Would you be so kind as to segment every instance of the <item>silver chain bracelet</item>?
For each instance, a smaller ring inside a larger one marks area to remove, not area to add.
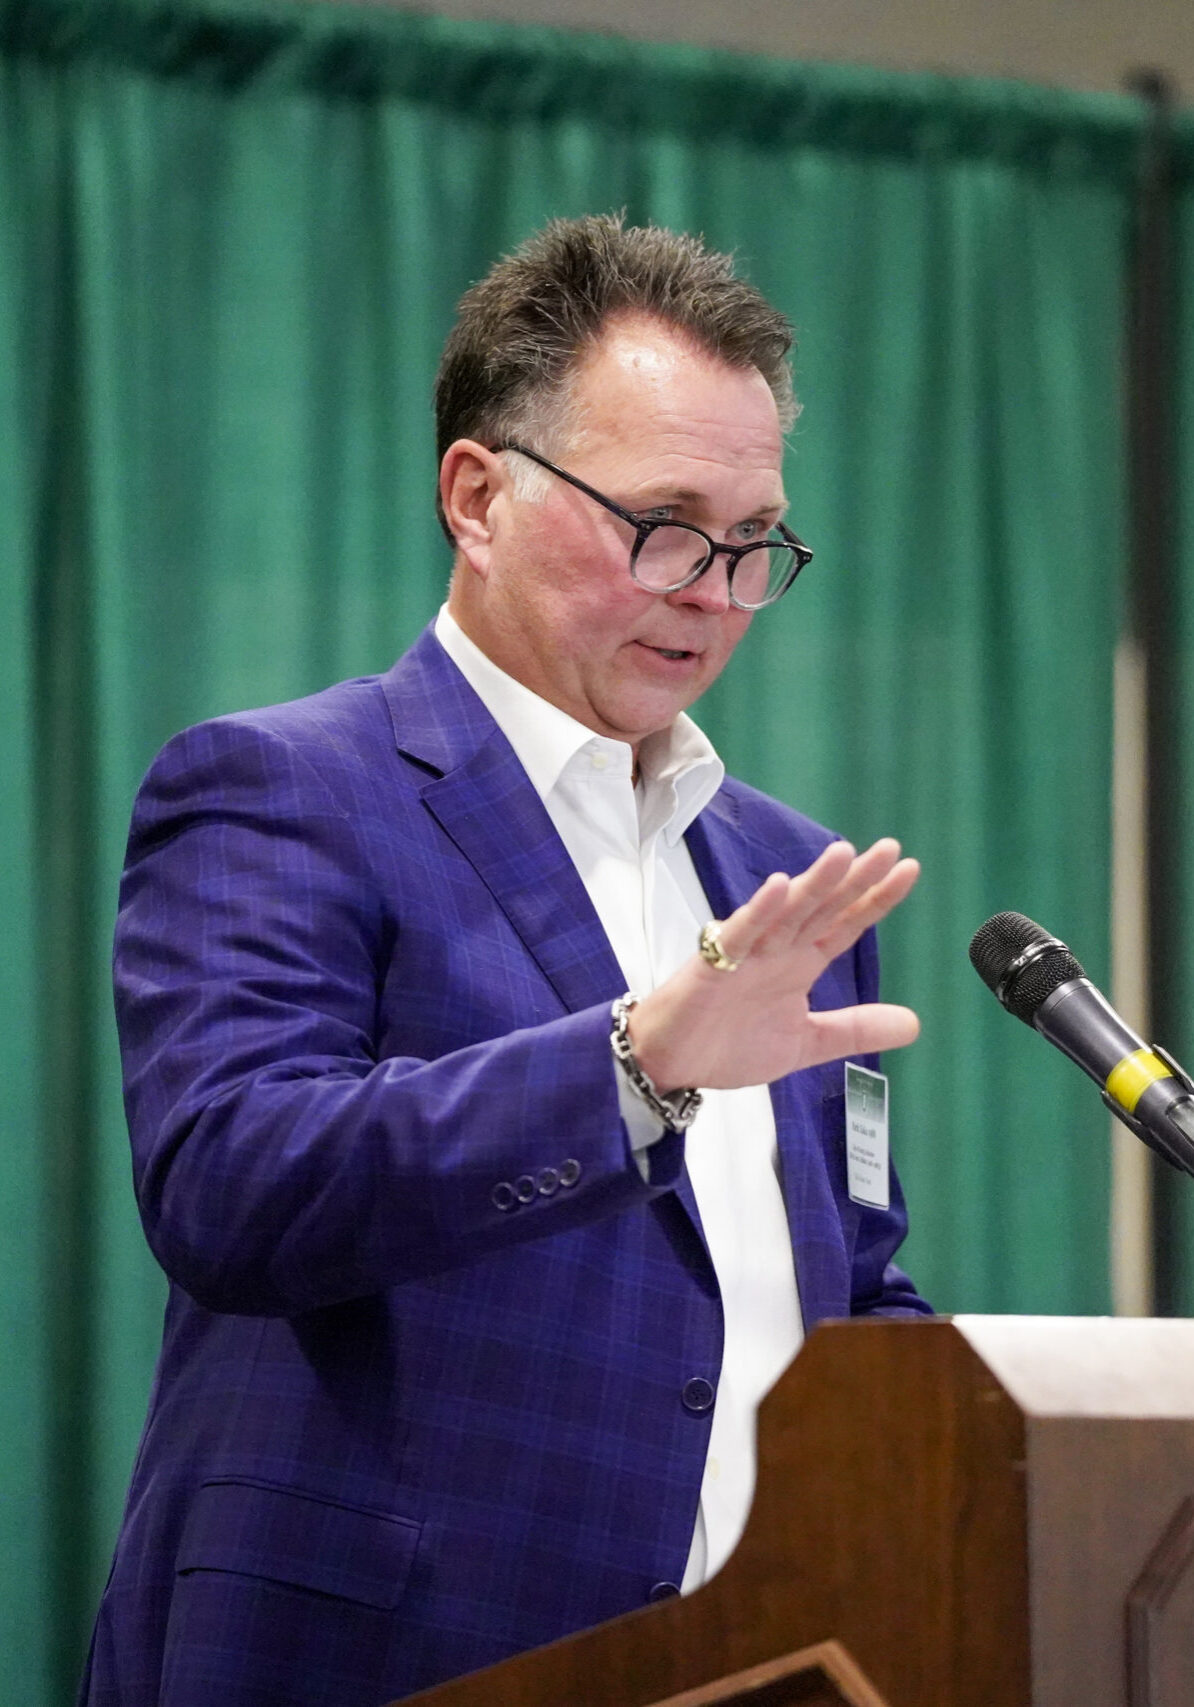
[[[650,1078],[640,1067],[634,1057],[628,1030],[630,1012],[640,999],[636,994],[628,992],[612,1003],[613,1030],[611,1036],[611,1047],[615,1058],[635,1093],[665,1125],[675,1132],[684,1132],[692,1123],[703,1102],[702,1093],[697,1088],[683,1088],[661,1095]]]

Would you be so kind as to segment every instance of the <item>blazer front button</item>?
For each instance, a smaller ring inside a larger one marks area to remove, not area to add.
[[[689,1411],[695,1414],[700,1414],[709,1410],[713,1405],[715,1396],[712,1384],[705,1377],[695,1377],[686,1382],[681,1395],[683,1405]]]
[[[496,1208],[502,1211],[508,1211],[514,1207],[517,1199],[514,1189],[509,1182],[503,1181],[494,1186],[491,1193],[491,1200]]]
[[[568,1159],[563,1162],[559,1171],[560,1183],[565,1187],[575,1186],[581,1175],[581,1165],[577,1159]]]
[[[681,1591],[676,1583],[664,1580],[656,1583],[648,1590],[647,1601],[654,1602],[678,1595]]]

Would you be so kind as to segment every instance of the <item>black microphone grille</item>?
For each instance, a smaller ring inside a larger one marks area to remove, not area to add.
[[[1082,967],[1066,946],[1025,915],[1005,911],[992,917],[978,929],[970,945],[970,959],[978,974],[1008,1010],[1029,1025],[1042,1002],[1063,983],[1086,976]]]

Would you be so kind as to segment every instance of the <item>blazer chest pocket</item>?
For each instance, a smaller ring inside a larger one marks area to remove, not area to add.
[[[820,1112],[822,1142],[829,1166],[831,1183],[837,1200],[843,1234],[848,1250],[852,1250],[861,1213],[860,1208],[849,1196],[845,1096],[842,1079],[843,1070],[841,1062],[831,1063],[834,1086],[823,1095]]]
[[[297,1707],[371,1707],[394,1694],[395,1657],[400,1639],[398,1604],[406,1590],[420,1539],[420,1524],[266,1484],[229,1479],[203,1483],[194,1500],[179,1551],[165,1639],[159,1707],[206,1707],[225,1698]]]
[[[199,1570],[233,1572],[385,1609],[395,1608],[403,1593],[420,1537],[420,1524],[374,1511],[347,1506],[267,1484],[228,1479],[203,1483],[193,1503],[176,1564],[178,1574]]]

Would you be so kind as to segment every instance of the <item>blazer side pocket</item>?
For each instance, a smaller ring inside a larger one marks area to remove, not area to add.
[[[401,1630],[397,1608],[407,1587],[422,1531],[419,1523],[247,1479],[206,1481],[196,1494],[178,1553],[166,1633],[159,1707],[211,1707],[212,1702],[251,1702],[257,1707],[370,1707],[396,1692],[387,1687]]]
[[[393,1609],[401,1598],[419,1542],[421,1524],[264,1483],[231,1478],[204,1482],[193,1502],[176,1563],[179,1575],[194,1570],[218,1570],[262,1578],[383,1609]]]

